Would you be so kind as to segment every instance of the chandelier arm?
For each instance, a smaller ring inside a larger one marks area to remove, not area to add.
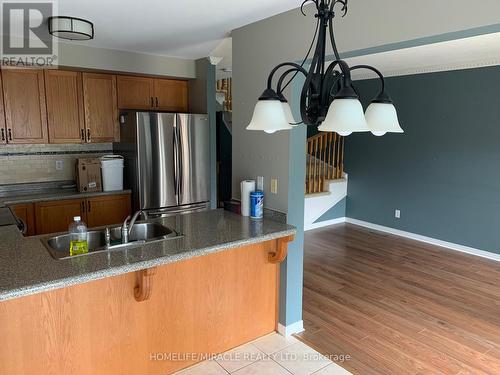
[[[348,10],[348,0],[336,0],[331,3],[330,10],[331,11],[333,12],[333,8],[334,8],[336,4],[342,4],[341,12],[342,11],[344,12],[342,16],[343,17],[347,14]]]
[[[381,72],[377,69],[371,66],[367,65],[358,65],[350,68],[350,71],[361,69],[365,69],[370,70],[377,74],[381,82],[381,90],[380,92],[381,94],[385,92],[385,78]]]
[[[319,19],[317,19],[315,31],[314,35],[308,50],[305,57],[304,58],[301,63],[300,65],[302,68],[308,59],[311,51],[313,47],[317,36],[319,25]],[[296,72],[288,81],[285,85],[282,90],[285,90],[288,86],[295,78],[299,71],[296,71]]]
[[[309,2],[313,2],[318,10],[319,6],[318,0],[304,0],[301,5],[300,9],[301,13],[305,16],[307,16],[304,10],[304,6]]]
[[[301,92],[300,105],[302,119],[305,124],[312,125],[317,124],[323,120],[322,99],[321,94],[323,90],[323,83],[325,60],[326,28],[333,15],[329,13],[329,4],[324,0],[320,0],[318,7],[318,12],[316,16],[319,20],[319,27],[315,50],[305,82]]]
[[[321,94],[321,102],[323,106],[328,105],[330,93],[332,89],[333,85],[335,85],[342,76],[343,75],[339,72],[334,70],[337,65],[339,65],[340,60],[336,60],[331,63],[330,64],[326,70],[323,79],[326,82],[323,86]],[[338,74],[338,77],[332,85],[326,85],[331,74],[335,75],[334,76]]]
[[[326,88],[322,94],[323,100],[324,105],[329,105],[330,103],[330,96],[331,98],[333,88],[338,85],[339,82],[343,77],[341,73],[337,71],[334,71],[333,74],[334,79]]]
[[[340,56],[337,48],[335,39],[334,35],[333,22],[333,16],[330,20],[329,27],[329,32],[330,40],[334,54],[336,60],[340,60]],[[335,3],[332,4],[332,10],[333,8],[333,7]]]
[[[267,88],[270,89],[272,88],[272,81],[275,73],[281,68],[285,66],[291,66],[295,68],[296,70],[301,72],[305,75],[307,76],[308,74],[306,70],[303,67],[296,63],[290,62],[285,62],[276,66],[270,73],[268,77]]]
[[[277,91],[276,91],[278,95],[282,94],[283,90],[285,89],[288,84],[286,85],[282,88],[282,86],[283,82],[287,75],[289,75],[291,73],[295,72],[294,78],[296,74],[301,73],[305,75],[303,76],[307,76],[307,71],[306,73],[305,69],[299,69],[296,67],[294,67],[284,72],[280,77],[277,84]]]

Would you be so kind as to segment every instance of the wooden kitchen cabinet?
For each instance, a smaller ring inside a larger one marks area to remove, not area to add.
[[[85,221],[85,199],[72,199],[68,200],[60,200],[35,203],[35,211],[36,233],[38,235],[67,231],[75,216],[81,216],[82,220]]]
[[[28,236],[32,236],[36,234],[35,227],[35,223],[34,204],[30,203],[25,204],[19,204],[11,206],[10,208],[12,212],[17,219],[21,220],[24,226],[23,235]]]
[[[181,80],[159,79],[145,77],[125,76],[117,76],[118,98],[118,107],[121,109],[134,109],[161,110],[175,112],[187,112],[188,108],[188,82]]]
[[[119,109],[144,109],[149,110],[153,108],[154,104],[154,83],[153,79],[145,77],[127,76],[119,75],[117,78],[117,85],[118,105]]]
[[[155,108],[161,110],[175,112],[187,112],[188,108],[188,82],[179,80],[155,79],[154,84]]]
[[[74,71],[69,71],[50,69],[52,70],[45,70],[45,83],[47,111],[49,143],[81,143],[85,142],[85,131],[84,116],[82,94],[82,73]]]
[[[0,70],[0,144],[6,144],[7,140],[6,136],[5,115],[4,109],[3,90],[1,72]]]
[[[121,224],[127,216],[131,214],[131,199],[130,194],[115,194],[111,195],[99,196],[85,198],[49,201],[34,203],[34,211],[36,234],[39,235],[67,231],[75,216],[80,216],[89,228],[108,225]]]
[[[131,199],[130,194],[122,194],[120,195],[116,195],[100,196],[87,199],[86,206],[86,222],[89,228],[94,227],[123,223],[124,219],[131,214]]]
[[[108,74],[83,73],[83,91],[85,118],[85,124],[87,131],[87,142],[111,142],[119,140],[119,131],[116,82],[116,76]]]
[[[3,92],[5,109],[6,133],[7,143],[48,143],[48,139],[44,77],[43,70],[31,69],[4,68],[2,70]]]

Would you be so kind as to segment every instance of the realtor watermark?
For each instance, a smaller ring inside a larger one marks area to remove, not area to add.
[[[19,66],[52,67],[57,65],[58,48],[58,44],[49,33],[47,23],[49,18],[56,15],[57,5],[56,1],[39,1],[33,0],[28,2],[1,0],[1,12],[2,28],[0,65],[5,66]]]
[[[308,362],[315,362],[329,360],[338,363],[349,361],[352,359],[351,354],[335,354],[325,355],[315,352],[298,354],[289,352],[268,354],[257,352],[229,352],[221,354],[200,353],[188,352],[179,353],[173,352],[152,352],[149,356],[149,361],[162,361],[183,362],[187,361],[198,362],[209,360],[226,361],[238,361],[253,362],[271,359],[275,361],[293,362],[297,361]]]

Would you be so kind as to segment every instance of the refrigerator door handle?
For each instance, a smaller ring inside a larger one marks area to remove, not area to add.
[[[183,129],[182,128],[182,122],[179,122],[178,131],[178,161],[179,173],[178,177],[179,187],[179,198],[180,200],[182,195],[183,189],[183,181],[185,173],[184,169],[183,156],[183,146],[182,137],[181,139]]]
[[[174,125],[173,130],[173,138],[174,146],[173,148],[174,152],[174,156],[173,160],[174,164],[174,177],[173,175],[174,181],[175,195],[177,198],[177,204],[179,204],[179,199],[178,197],[180,192],[179,189],[179,172],[180,174],[179,167],[179,146],[178,133],[178,129],[176,125]]]

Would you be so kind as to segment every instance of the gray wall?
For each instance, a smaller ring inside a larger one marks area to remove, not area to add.
[[[143,54],[132,52],[91,47],[81,44],[79,45],[75,44],[59,43],[58,65],[63,66],[114,71],[121,72],[167,76],[175,78],[195,78],[195,61],[186,59],[175,58],[156,55]]]
[[[397,107],[405,135],[390,134],[379,138],[364,133],[347,137],[345,167],[349,175],[347,210],[348,217],[362,220],[492,252],[500,253],[500,237],[498,233],[500,218],[500,110],[498,93],[500,85],[500,67],[476,69],[388,78],[388,89]],[[364,101],[376,94],[378,82],[373,80],[355,82],[359,91],[365,95]],[[401,209],[401,219],[394,219],[395,208]]]

